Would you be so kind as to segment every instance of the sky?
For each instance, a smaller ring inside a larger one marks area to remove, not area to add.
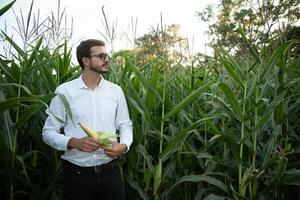
[[[117,36],[117,39],[113,46],[115,50],[130,48],[132,47],[133,36],[132,32],[131,19],[137,20],[137,26],[136,31],[138,37],[151,31],[151,27],[157,27],[160,22],[162,13],[162,21],[164,25],[179,24],[181,28],[180,34],[188,39],[192,53],[209,53],[209,49],[205,45],[208,41],[208,36],[203,33],[207,30],[207,25],[199,20],[199,17],[196,17],[196,12],[204,9],[209,4],[217,4],[219,0],[212,0],[208,1],[204,0],[130,0],[87,0],[83,1],[67,0],[60,0],[61,8],[66,8],[66,14],[69,24],[73,17],[73,40],[75,44],[81,40],[91,38],[97,38],[101,39],[101,34],[98,32],[104,32],[104,28],[103,24],[104,18],[101,11],[101,7],[104,6],[106,16],[111,24],[115,24]],[[16,26],[16,21],[13,13],[13,9],[18,16],[21,7],[23,14],[27,14],[30,8],[31,0],[17,0],[13,7],[0,18],[0,26],[3,27],[5,22],[10,26]],[[40,9],[41,16],[48,16],[52,11],[56,14],[58,5],[58,0],[34,0],[34,10]],[[12,0],[0,0],[0,7],[2,7]],[[9,30],[13,30],[9,26]]]

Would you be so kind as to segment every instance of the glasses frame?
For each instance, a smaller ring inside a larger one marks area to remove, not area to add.
[[[100,54],[90,55],[90,59],[92,57],[96,57],[102,60],[103,61],[107,60],[105,59],[111,60],[111,58],[109,54],[105,53],[98,53]]]

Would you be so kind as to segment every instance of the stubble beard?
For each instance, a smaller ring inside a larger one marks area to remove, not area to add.
[[[91,66],[90,69],[91,70],[97,73],[102,74],[108,73],[108,65],[105,64],[99,67],[100,66]]]

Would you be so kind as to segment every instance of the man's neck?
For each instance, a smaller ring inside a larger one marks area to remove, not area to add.
[[[92,71],[84,71],[82,75],[83,82],[84,82],[87,87],[93,90],[97,87],[97,84],[98,86],[101,80],[101,78],[100,74],[96,73]]]

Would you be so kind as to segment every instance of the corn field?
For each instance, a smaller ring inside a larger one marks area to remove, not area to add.
[[[222,49],[215,49],[215,56],[202,61],[172,63],[166,54],[160,54],[146,61],[142,60],[134,51],[128,50],[115,52],[110,63],[110,72],[105,78],[120,85],[124,90],[134,128],[134,141],[128,153],[120,158],[122,176],[126,187],[127,199],[157,199],[204,200],[241,199],[300,199],[300,144],[300,57],[291,54],[291,49],[300,41],[292,40],[284,42],[274,49],[269,46],[259,49],[252,46],[241,29],[248,54],[234,56]],[[42,129],[46,117],[45,110],[54,96],[55,87],[79,76],[81,72],[79,65],[72,63],[71,49],[67,40],[53,49],[48,48],[43,37],[39,38],[25,50],[2,30],[0,34],[11,47],[13,53],[11,57],[0,55],[0,169],[1,199],[62,199],[61,175],[62,169],[61,152],[56,151],[44,144],[41,137]],[[123,62],[117,62],[121,57]]]

